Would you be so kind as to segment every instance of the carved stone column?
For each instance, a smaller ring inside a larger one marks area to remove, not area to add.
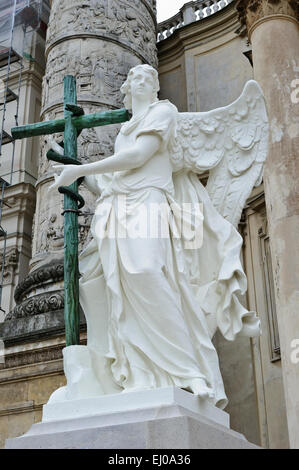
[[[243,0],[236,2],[241,22],[247,26],[248,36],[252,44],[254,72],[255,78],[263,88],[267,103],[270,126],[270,147],[264,175],[264,182],[275,286],[275,290],[282,357],[282,365],[286,402],[290,443],[292,448],[299,448],[299,428],[298,424],[299,410],[298,392],[299,388],[299,358],[298,354],[299,338],[299,167],[299,74],[299,51],[298,0]]]
[[[141,63],[148,63],[157,67],[156,36],[156,0],[57,0],[53,0],[47,38],[46,51],[47,65],[43,83],[43,91],[41,120],[50,120],[63,117],[63,77],[68,74],[76,75],[77,81],[78,104],[83,107],[86,113],[90,113],[123,107],[120,89],[130,68]],[[57,192],[48,193],[48,188],[53,179],[52,163],[46,160],[46,144],[42,138],[38,181],[36,185],[37,201],[33,233],[31,269],[30,275],[17,287],[15,294],[17,305],[8,317],[9,321],[39,315],[41,320],[35,322],[41,330],[57,327],[61,323],[63,306],[63,220],[62,213],[63,197]],[[112,154],[114,140],[120,126],[108,126],[101,128],[83,130],[79,140],[79,158],[84,164]],[[86,242],[94,204],[93,196],[82,188],[86,204],[79,219],[80,231],[80,250]],[[59,315],[59,321],[55,323],[53,319]],[[56,135],[62,140],[62,136]]]

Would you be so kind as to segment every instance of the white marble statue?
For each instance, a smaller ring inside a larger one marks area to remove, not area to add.
[[[233,341],[238,334],[252,337],[260,334],[260,323],[255,313],[247,311],[237,298],[247,290],[246,279],[240,260],[242,241],[237,229],[243,207],[254,186],[260,184],[267,152],[268,126],[264,98],[259,86],[254,80],[247,83],[241,96],[231,105],[204,113],[178,113],[176,107],[167,100],[159,101],[157,97],[159,85],[157,72],[148,65],[139,65],[131,70],[121,90],[125,96],[125,107],[132,111],[132,119],[123,125],[116,140],[114,155],[98,162],[76,166],[55,165],[61,172],[52,188],[69,184],[84,175],[87,187],[98,196],[91,231],[93,239],[80,256],[80,303],[86,315],[88,346],[74,346],[64,349],[64,365],[68,385],[53,393],[49,403],[115,393],[175,386],[189,391],[223,409],[227,403],[217,355],[212,340],[217,328],[227,340]],[[209,178],[206,189],[199,180],[198,175],[209,170]],[[152,208],[167,208],[152,219],[147,215]],[[163,226],[164,234],[150,224],[158,221]],[[188,230],[181,229],[187,219]]]

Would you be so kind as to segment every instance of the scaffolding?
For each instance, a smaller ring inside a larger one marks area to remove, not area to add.
[[[15,125],[19,126],[19,112],[20,94],[22,82],[22,74],[24,66],[24,58],[31,56],[25,50],[29,35],[41,28],[43,13],[43,9],[48,2],[44,0],[4,0],[4,4],[0,5],[0,164],[2,154],[3,146],[10,146],[9,153],[11,157],[10,172],[5,179],[0,176],[0,240],[3,247],[2,258],[2,267],[0,271],[0,310],[5,314],[2,305],[2,297],[7,238],[8,234],[2,225],[2,219],[4,202],[5,189],[12,184],[15,154],[15,143],[6,126],[8,109],[7,106],[10,102],[15,105],[13,113],[14,117]],[[18,81],[14,91],[10,87],[11,76]]]

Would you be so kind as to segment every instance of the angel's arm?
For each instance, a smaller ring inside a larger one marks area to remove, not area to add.
[[[80,166],[79,169],[81,173],[80,176],[84,176],[96,173],[109,173],[117,171],[131,170],[143,166],[159,149],[161,142],[161,138],[154,134],[147,134],[138,137],[134,146],[123,150],[110,157],[97,162]]]
[[[55,182],[50,188],[54,189],[64,185],[68,186],[80,177],[84,177],[95,174],[111,173],[116,171],[120,171],[136,169],[144,165],[158,150],[161,144],[161,139],[158,135],[153,133],[154,134],[142,134],[136,139],[136,143],[132,147],[123,150],[107,158],[100,161],[79,166],[73,165],[55,165],[54,168],[63,170],[60,176],[56,177]]]

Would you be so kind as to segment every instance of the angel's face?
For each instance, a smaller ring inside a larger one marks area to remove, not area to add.
[[[154,79],[150,73],[141,69],[135,71],[131,79],[131,92],[132,96],[137,98],[142,99],[150,100],[153,96],[154,84]]]

